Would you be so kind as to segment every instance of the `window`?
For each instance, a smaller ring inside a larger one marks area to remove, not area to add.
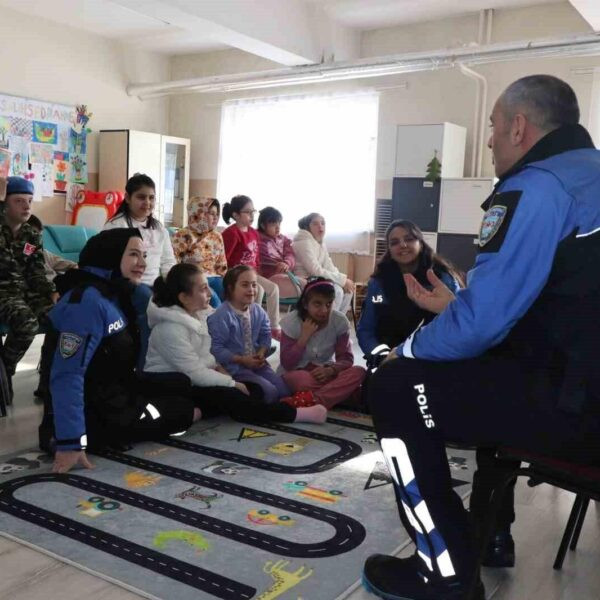
[[[330,251],[370,253],[369,234],[373,228],[378,109],[378,96],[375,92],[349,95],[300,96],[226,102],[223,106],[218,181],[218,196],[223,202],[238,194],[246,194],[252,198],[257,209],[272,205],[283,213],[282,231],[289,236],[295,235],[299,218],[311,212],[321,213],[325,217],[327,225],[326,243]]]

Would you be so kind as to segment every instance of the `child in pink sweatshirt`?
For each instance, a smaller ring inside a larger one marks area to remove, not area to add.
[[[306,283],[305,279],[297,278],[300,284],[300,289],[293,283],[288,273],[293,272],[296,262],[290,239],[280,233],[280,228],[282,216],[278,210],[272,207],[266,207],[259,212],[258,224],[259,240],[259,253],[260,257],[259,274],[263,277],[278,285],[280,298],[290,298],[297,297]]]
[[[322,404],[328,409],[347,399],[359,390],[366,373],[364,368],[353,365],[354,360],[350,335],[350,325],[346,317],[341,313],[331,309],[336,293],[332,282],[322,277],[308,282],[298,302],[297,310],[285,316],[282,320],[281,364],[285,371],[283,378],[295,395],[283,400],[295,406],[305,406],[314,403]]]

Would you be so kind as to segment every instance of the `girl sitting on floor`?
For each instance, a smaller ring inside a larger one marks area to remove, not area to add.
[[[266,404],[276,402],[282,397],[290,395],[290,391],[280,376],[276,375],[266,360],[266,352],[270,348],[271,330],[268,316],[262,308],[255,302],[257,286],[257,277],[254,269],[246,265],[239,265],[228,271],[224,279],[225,302],[208,318],[208,327],[212,341],[211,352],[219,363],[238,381],[258,384],[263,391]]]
[[[266,207],[259,212],[258,224],[260,265],[259,270],[260,275],[274,283],[279,287],[280,297],[285,298],[297,297],[301,292],[288,275],[295,267],[295,256],[290,239],[279,232],[282,219],[282,214],[276,209],[272,207]],[[306,279],[297,278],[302,289],[306,283]]]
[[[248,196],[239,195],[232,198],[231,203],[225,203],[223,207],[223,218],[226,224],[233,218],[234,223],[222,232],[228,265],[230,269],[240,264],[249,266],[256,270],[260,264],[258,232],[252,226],[256,211],[252,201]],[[267,278],[257,275],[258,291],[256,302],[261,305],[264,294],[266,294],[266,305],[271,327],[271,334],[273,339],[280,340],[279,287]]]
[[[350,324],[345,316],[332,308],[335,297],[335,289],[332,281],[319,277],[308,282],[297,304],[297,310],[285,316],[282,320],[281,365],[286,370],[283,379],[295,394],[283,401],[296,406],[306,406],[316,403],[322,404],[328,409],[349,398],[358,391],[366,373],[364,368],[353,365],[354,360],[350,335]]]
[[[176,259],[181,263],[192,263],[198,265],[207,278],[209,286],[212,292],[210,305],[214,308],[218,307],[223,299],[223,288],[222,279],[227,270],[227,263],[224,246],[223,238],[216,228],[220,215],[220,205],[218,199],[196,196],[190,199],[187,206],[188,216],[188,226],[178,230],[173,237],[173,247]]]
[[[193,264],[180,264],[173,267],[166,278],[160,277],[155,281],[153,302],[148,306],[148,320],[152,329],[150,338],[145,371],[151,373],[177,373],[186,375],[191,383],[189,397],[201,411],[204,418],[225,413],[239,420],[253,419],[286,422],[324,422],[327,413],[323,407],[295,408],[283,403],[266,404],[262,401],[263,391],[257,383],[237,381],[218,365],[210,352],[211,342],[206,319],[214,310],[209,307],[210,291],[206,276]]]

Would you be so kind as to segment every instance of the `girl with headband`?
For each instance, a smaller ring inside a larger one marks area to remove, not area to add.
[[[353,365],[354,359],[350,337],[350,325],[346,317],[340,312],[333,309],[335,297],[335,289],[332,281],[320,277],[309,280],[297,304],[297,310],[285,316],[282,320],[281,364],[285,371],[283,379],[295,394],[283,400],[295,406],[309,406],[313,404],[321,404],[329,409],[357,394],[365,375],[365,368]]]

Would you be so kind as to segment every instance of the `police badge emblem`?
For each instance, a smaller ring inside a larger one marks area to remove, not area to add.
[[[482,247],[486,245],[494,236],[500,228],[507,214],[507,206],[497,205],[490,208],[485,214],[482,221],[479,237],[479,246]]]
[[[61,333],[59,343],[59,349],[61,356],[65,359],[70,358],[76,354],[82,342],[82,338],[76,334],[70,333]]]

